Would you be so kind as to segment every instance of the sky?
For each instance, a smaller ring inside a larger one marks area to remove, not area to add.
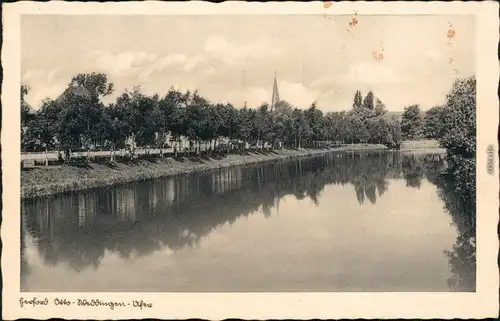
[[[103,16],[26,15],[22,17],[21,34],[21,81],[32,89],[25,100],[37,110],[44,98],[57,98],[66,88],[72,76],[85,72],[104,72],[115,85],[115,93],[106,99],[111,102],[126,89],[139,85],[144,93],[165,95],[171,87],[183,90],[195,90],[213,102],[229,102],[240,108],[247,102],[248,107],[256,107],[262,103],[271,101],[274,76],[277,76],[280,98],[300,108],[308,108],[314,100],[324,112],[351,109],[355,90],[360,89],[364,95],[370,90],[383,101],[389,111],[402,111],[406,105],[419,104],[423,110],[444,103],[446,94],[457,77],[474,75],[475,69],[475,21],[473,16],[408,16],[358,15],[356,25],[349,24],[354,16],[342,15],[254,15],[182,16],[169,15]],[[449,29],[454,29],[454,37],[448,38]]]

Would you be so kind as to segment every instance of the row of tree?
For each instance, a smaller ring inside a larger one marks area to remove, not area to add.
[[[231,104],[213,103],[196,92],[181,92],[172,88],[162,98],[158,95],[146,95],[137,87],[130,91],[126,90],[113,103],[105,104],[102,99],[111,94],[114,88],[105,74],[90,73],[73,77],[66,91],[56,100],[46,99],[38,111],[33,112],[24,99],[29,89],[25,86],[21,87],[22,139],[22,151],[62,150],[66,151],[87,150],[97,147],[114,150],[131,145],[149,148],[153,147],[162,149],[174,141],[179,149],[185,141],[191,150],[204,144],[212,150],[224,143],[233,147],[266,145],[271,147],[302,148],[324,147],[329,144],[356,143],[378,143],[396,147],[401,143],[400,121],[395,117],[388,116],[384,104],[370,92],[363,98],[360,92],[356,92],[352,109],[348,111],[323,113],[314,103],[307,109],[300,109],[283,100],[273,107],[263,104],[257,108],[236,108]]]
[[[61,150],[65,151],[90,150],[96,147],[113,150],[130,146],[163,148],[175,142],[178,149],[187,148],[191,150],[204,144],[211,149],[248,146],[263,146],[293,148],[322,147],[326,145],[352,143],[377,143],[397,149],[403,139],[444,138],[447,129],[445,122],[448,111],[446,106],[435,106],[423,114],[418,104],[406,107],[402,115],[389,115],[383,102],[370,91],[364,98],[359,90],[355,93],[352,108],[346,111],[324,113],[313,103],[308,109],[300,109],[283,100],[273,107],[263,104],[257,108],[237,108],[231,104],[213,103],[196,92],[183,92],[171,89],[162,98],[158,95],[146,95],[137,87],[123,93],[113,103],[105,104],[103,98],[113,93],[114,87],[105,74],[78,74],[72,78],[66,91],[56,100],[45,99],[39,111],[35,111],[23,100],[30,88],[21,86],[22,151]]]

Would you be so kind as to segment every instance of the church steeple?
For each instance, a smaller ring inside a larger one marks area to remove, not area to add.
[[[277,81],[276,72],[275,73],[273,89],[272,99],[271,106],[271,110],[273,110],[279,102],[280,101],[279,96]]]

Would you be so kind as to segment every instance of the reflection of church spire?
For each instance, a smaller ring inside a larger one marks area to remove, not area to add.
[[[280,100],[279,97],[278,87],[277,82],[276,74],[275,72],[274,82],[273,91],[271,107],[271,111],[278,104]]]

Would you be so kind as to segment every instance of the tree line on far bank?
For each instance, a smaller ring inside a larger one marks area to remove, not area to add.
[[[105,105],[102,99],[114,92],[114,87],[105,74],[90,73],[73,77],[66,91],[56,100],[45,99],[38,111],[32,112],[23,99],[30,89],[23,85],[21,89],[22,151],[62,150],[66,152],[96,148],[114,150],[125,147],[130,144],[145,148],[165,148],[168,142],[177,142],[177,148],[187,147],[190,151],[204,145],[213,151],[223,144],[239,149],[243,145],[294,148],[312,148],[345,143],[377,143],[396,148],[401,142],[400,123],[397,118],[388,116],[383,103],[370,92],[363,98],[360,92],[356,92],[352,109],[348,111],[323,113],[314,103],[304,110],[282,101],[272,108],[265,103],[257,108],[238,108],[228,103],[213,103],[196,92],[181,92],[172,88],[162,98],[158,94],[146,95],[137,87],[123,93],[112,103]],[[181,144],[187,141],[186,147]]]
[[[283,100],[272,108],[267,103],[253,109],[246,106],[238,108],[228,103],[213,103],[196,92],[182,92],[171,88],[164,96],[143,94],[139,87],[124,91],[113,103],[105,104],[102,99],[114,92],[114,87],[105,73],[91,73],[74,76],[64,93],[55,100],[47,99],[42,102],[41,108],[34,112],[24,100],[29,91],[27,86],[21,86],[21,147],[23,152],[54,150],[66,152],[96,149],[115,150],[132,146],[163,149],[173,142],[179,150],[199,150],[202,144],[209,150],[226,149],[240,149],[246,146],[261,146],[293,148],[315,148],[350,143],[371,143],[384,144],[391,148],[398,148],[403,139],[440,138],[446,130],[443,124],[442,107],[434,107],[423,116],[418,105],[407,107],[401,117],[387,113],[384,103],[370,91],[364,98],[359,90],[355,93],[352,108],[346,111],[325,113],[318,109],[315,102],[306,109],[298,108]]]

